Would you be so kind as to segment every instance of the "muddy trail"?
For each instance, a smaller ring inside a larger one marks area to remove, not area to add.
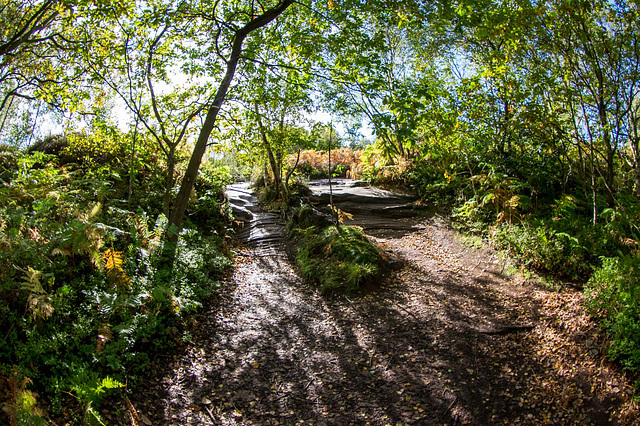
[[[236,266],[213,303],[202,315],[192,342],[179,352],[156,358],[157,371],[130,400],[144,424],[171,425],[201,424],[248,425],[310,424],[325,425],[366,424],[378,425],[597,424],[637,424],[637,406],[630,401],[631,387],[619,370],[604,360],[605,339],[585,314],[581,294],[573,291],[553,292],[519,276],[506,274],[507,265],[488,249],[473,249],[463,244],[443,220],[420,212],[410,198],[346,181],[335,186],[334,203],[354,215],[354,220],[383,249],[394,265],[378,282],[353,294],[320,295],[312,285],[301,281],[285,251],[284,222],[280,215],[262,212],[247,185],[231,185],[228,192],[237,218],[245,224],[238,228]],[[312,199],[319,208],[327,205],[327,185],[318,181]]]

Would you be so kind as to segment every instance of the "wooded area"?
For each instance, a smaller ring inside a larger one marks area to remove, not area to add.
[[[45,424],[53,417],[99,425],[99,406],[108,390],[136,386],[156,352],[191,338],[194,312],[212,296],[233,263],[228,241],[233,219],[223,191],[228,182],[250,178],[262,188],[262,201],[273,209],[287,209],[297,201],[307,178],[345,176],[414,192],[425,204],[447,215],[456,228],[504,252],[527,270],[541,274],[550,287],[583,287],[591,317],[610,333],[609,357],[637,380],[640,363],[640,5],[637,1],[528,0],[482,1],[234,0],[224,1],[0,0],[0,388],[8,389],[0,401],[11,424]],[[317,112],[330,113],[330,124],[311,120]],[[361,134],[363,124],[373,131],[372,141]],[[331,229],[316,238],[334,238]],[[362,235],[348,231],[359,242]]]

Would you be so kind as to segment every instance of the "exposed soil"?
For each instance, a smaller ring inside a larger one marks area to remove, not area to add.
[[[245,424],[250,425],[309,424],[441,425],[446,424],[638,424],[638,407],[631,400],[631,387],[622,373],[603,359],[605,339],[585,313],[580,292],[549,292],[532,281],[505,274],[503,262],[489,249],[476,250],[463,245],[446,223],[434,217],[393,218],[389,214],[371,211],[360,215],[368,235],[382,247],[394,266],[387,274],[358,293],[321,296],[312,284],[302,282],[284,251],[283,229],[276,216],[269,216],[269,251],[259,240],[237,247],[236,268],[225,282],[215,303],[206,309],[192,343],[182,351],[157,358],[157,374],[149,378],[142,391],[129,397],[143,424]],[[247,226],[239,229],[245,240],[261,233],[250,225],[252,214],[246,214]]]

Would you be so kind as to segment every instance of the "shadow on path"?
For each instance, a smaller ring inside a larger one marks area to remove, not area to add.
[[[426,425],[459,424],[608,424],[612,408],[621,402],[618,394],[599,391],[588,369],[571,374],[561,369],[580,368],[578,356],[595,363],[596,358],[581,354],[587,341],[570,341],[561,329],[567,325],[547,314],[547,293],[502,276],[499,264],[483,253],[472,251],[457,243],[451,231],[441,224],[423,219],[384,219],[387,226],[370,229],[371,237],[404,266],[357,294],[322,296],[310,285],[302,282],[289,262],[280,243],[270,244],[266,257],[261,241],[276,241],[278,218],[273,218],[271,231],[252,241],[250,237],[256,228],[245,229],[248,245],[238,251],[235,271],[225,284],[217,304],[206,312],[199,334],[184,354],[173,359],[133,402],[153,424],[332,424],[415,424]],[[558,335],[561,354],[547,350],[544,341],[550,332]],[[508,331],[507,327],[517,325],[535,325],[532,331]],[[574,353],[561,347],[575,345]]]

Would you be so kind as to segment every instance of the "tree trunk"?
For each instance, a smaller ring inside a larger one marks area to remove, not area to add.
[[[133,184],[135,168],[135,159],[136,143],[138,131],[139,120],[139,116],[136,115],[134,132],[132,138],[132,143],[130,157],[129,172],[128,193],[128,197],[127,201],[130,206],[131,202],[133,191]]]
[[[10,97],[9,104],[5,111],[5,113],[1,124],[0,125],[0,133],[1,135],[3,131],[5,126],[6,121],[11,110],[12,105],[15,98],[13,95],[9,95]],[[1,112],[4,108],[4,101],[0,106],[0,110]]]
[[[292,176],[296,169],[299,163],[301,152],[301,148],[298,148],[298,151],[296,160],[292,168],[287,172],[285,180],[285,185],[288,189],[289,185],[289,181],[291,176]]]
[[[168,217],[170,212],[171,202],[171,195],[174,183],[174,176],[176,164],[175,155],[172,150],[167,157],[167,170],[165,178],[165,189],[163,199],[163,213]]]
[[[631,102],[631,106],[629,114],[629,121],[630,131],[629,142],[632,155],[632,167],[634,174],[635,181],[634,184],[634,192],[637,197],[640,198],[640,98],[634,97]]]
[[[590,140],[590,152],[589,154],[591,174],[591,190],[592,200],[593,218],[592,223],[594,227],[597,225],[598,217],[597,193],[596,174],[596,167],[594,158],[595,156],[595,150],[592,137]]]
[[[604,175],[605,185],[608,191],[606,197],[608,206],[611,207],[614,203],[614,194],[615,162],[614,162],[616,150],[612,143],[611,134],[607,117],[606,106],[601,99],[598,103],[599,124],[603,135],[603,142],[606,153],[606,159],[605,157],[606,167],[605,173]]]
[[[510,113],[510,104],[508,99],[504,99],[503,106],[503,111],[500,140],[499,144],[498,149],[500,155],[505,156],[511,149],[511,138],[509,134],[509,121],[511,120]]]
[[[293,4],[295,0],[283,0],[278,5],[251,20],[243,27],[236,31],[233,41],[232,50],[227,63],[225,74],[218,88],[214,101],[208,109],[205,120],[192,153],[174,204],[174,208],[169,219],[168,228],[174,231],[172,239],[175,241],[181,227],[188,201],[196,179],[201,162],[207,147],[208,139],[215,125],[216,119],[224,101],[228,90],[235,73],[242,50],[244,39],[253,31],[265,26],[275,19]]]
[[[632,155],[632,168],[634,175],[634,192],[636,197],[640,198],[640,137],[636,134],[630,139],[630,147]],[[634,131],[637,132],[637,130]]]
[[[333,130],[333,126],[331,121],[330,129],[330,133],[328,151],[328,178],[330,193],[330,206],[332,215],[332,219],[335,226],[338,227],[338,215],[333,203],[333,196],[332,175],[331,150]]]
[[[257,103],[254,103],[254,110],[256,114],[256,118],[258,122],[259,130],[265,151],[267,152],[267,156],[272,173],[274,177],[274,183],[279,194],[285,202],[288,201],[288,192],[282,180],[281,164],[277,160],[274,154],[268,139],[265,128],[262,122]]]

